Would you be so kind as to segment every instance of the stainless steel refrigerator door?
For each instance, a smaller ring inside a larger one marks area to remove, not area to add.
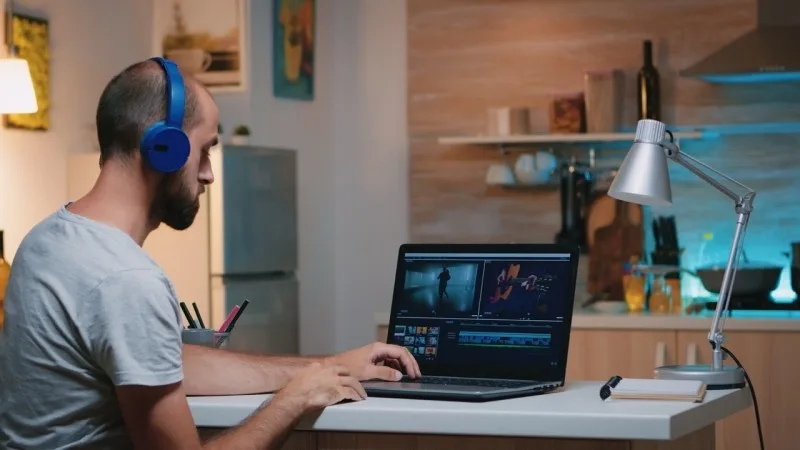
[[[209,186],[211,219],[211,270],[214,275],[243,274],[259,274],[275,272],[292,272],[298,267],[297,193],[296,178],[296,153],[291,150],[244,146],[226,146],[217,154],[211,156],[216,178],[214,185]]]
[[[249,304],[233,329],[228,346],[229,349],[250,352],[272,354],[299,355],[298,282],[293,273],[285,276],[263,277],[212,277],[212,291],[216,301],[223,300],[225,315],[237,304],[241,304],[245,298],[249,300]]]

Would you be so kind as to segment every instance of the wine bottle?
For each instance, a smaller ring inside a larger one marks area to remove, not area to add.
[[[0,230],[0,329],[2,329],[4,321],[4,302],[5,294],[10,274],[10,265],[6,260],[4,256],[4,239],[3,230]]]
[[[649,40],[644,40],[643,53],[644,58],[643,65],[638,72],[638,91],[637,93],[638,119],[646,119],[661,120],[660,86],[659,73],[653,63],[652,52],[652,42]]]

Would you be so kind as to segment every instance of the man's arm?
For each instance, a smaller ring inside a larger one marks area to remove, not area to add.
[[[409,377],[414,378],[421,376],[420,370],[416,361],[406,348],[377,342],[346,352],[328,357],[302,357],[255,355],[185,344],[183,350],[184,386],[188,395],[241,395],[273,392],[285,386],[297,373],[316,361],[325,365],[340,365],[346,367],[358,380],[378,379],[390,381],[400,380],[402,374],[398,370],[404,370]],[[377,365],[385,362],[386,366]]]
[[[281,449],[302,414],[348,399],[358,401],[366,397],[362,385],[342,367],[314,364],[299,373],[293,381],[241,424],[201,446],[200,440],[186,398],[182,382],[159,386],[128,385],[116,387],[118,402],[127,431],[137,449],[158,450],[196,450],[203,449],[246,450]]]
[[[222,449],[231,450],[280,449],[303,411],[300,402],[276,399],[258,410],[241,425],[204,445],[201,444],[186,398],[182,383],[163,386],[123,386],[116,389],[118,401],[128,433],[137,449],[166,450],[179,450]]]
[[[283,387],[301,370],[307,367],[313,362],[323,362],[325,358],[313,357],[271,356],[242,353],[193,345],[183,344],[184,387],[187,395],[242,395],[274,392]]]

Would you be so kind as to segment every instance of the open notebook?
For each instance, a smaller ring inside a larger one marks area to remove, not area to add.
[[[688,380],[635,379],[624,378],[616,380],[612,379],[607,385],[610,390],[609,398],[620,399],[640,399],[663,400],[677,400],[699,402],[703,400],[706,390],[706,386],[702,381]]]

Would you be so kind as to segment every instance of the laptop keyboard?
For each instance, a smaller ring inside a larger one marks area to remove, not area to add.
[[[402,381],[409,382],[414,382],[427,384],[444,385],[479,386],[483,387],[506,388],[515,388],[529,386],[533,384],[537,384],[537,382],[525,381],[518,381],[491,379],[476,379],[449,377],[428,377],[424,376],[420,378],[415,379],[404,377]]]

